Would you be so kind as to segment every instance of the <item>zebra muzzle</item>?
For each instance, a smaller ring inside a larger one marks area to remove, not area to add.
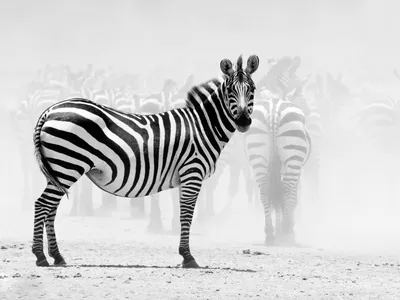
[[[237,130],[242,133],[248,131],[252,122],[252,120],[249,114],[245,112],[242,112],[236,120],[236,122]]]

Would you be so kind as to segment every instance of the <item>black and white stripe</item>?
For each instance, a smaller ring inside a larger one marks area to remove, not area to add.
[[[55,104],[45,111],[39,119],[34,134],[35,154],[41,170],[49,181],[43,193],[35,202],[34,230],[32,251],[37,258],[36,265],[47,267],[48,263],[43,251],[43,226],[46,225],[49,248],[49,255],[55,259],[55,264],[65,264],[57,245],[54,229],[54,221],[58,205],[62,197],[84,173],[102,190],[115,195],[132,198],[149,195],[176,187],[180,187],[180,211],[181,233],[179,252],[184,258],[183,267],[198,267],[189,249],[189,233],[196,201],[203,181],[214,173],[218,157],[236,129],[242,132],[247,131],[251,123],[251,114],[255,87],[250,75],[258,68],[259,61],[255,55],[248,59],[246,68],[242,70],[242,57],[238,59],[235,70],[230,60],[222,60],[220,66],[225,78],[211,80],[194,88],[188,93],[186,107],[149,115],[129,114],[82,99],[71,99]]]

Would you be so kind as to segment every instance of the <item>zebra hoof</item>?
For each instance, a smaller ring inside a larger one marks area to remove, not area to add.
[[[185,260],[183,261],[182,266],[184,268],[200,268],[200,267],[194,259],[188,262],[185,262]]]
[[[49,264],[46,258],[44,256],[43,258],[37,259],[36,264],[36,266],[43,267],[48,267],[49,265]]]
[[[63,257],[61,256],[59,257],[54,260],[54,264],[52,265],[57,266],[62,266],[66,265],[66,263]]]

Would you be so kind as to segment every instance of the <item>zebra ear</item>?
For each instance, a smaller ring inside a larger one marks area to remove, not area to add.
[[[248,58],[247,65],[247,66],[245,70],[246,73],[251,74],[255,72],[258,69],[259,65],[259,59],[257,55],[252,55]]]
[[[220,62],[220,66],[221,70],[224,74],[229,76],[233,74],[233,67],[232,62],[228,59],[224,59]]]

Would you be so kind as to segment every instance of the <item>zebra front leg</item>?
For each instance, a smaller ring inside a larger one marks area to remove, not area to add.
[[[32,253],[37,257],[36,266],[49,266],[47,259],[43,251],[43,234],[44,224],[48,217],[53,218],[53,221],[48,221],[49,226],[53,233],[50,233],[51,237],[52,251],[50,252],[56,256],[56,253],[59,253],[57,245],[55,238],[55,233],[53,240],[52,238],[54,231],[54,225],[55,211],[58,206],[60,201],[64,194],[64,192],[58,190],[50,181],[40,197],[35,201],[34,224],[33,242],[32,249]],[[63,257],[60,255],[56,257],[58,258]],[[53,211],[54,216],[50,216]],[[52,250],[57,249],[57,252]]]
[[[159,194],[158,193],[150,196],[151,201],[150,214],[150,221],[148,227],[147,226],[148,231],[153,232],[159,233],[163,230],[163,226],[161,218],[161,214],[159,198]]]
[[[199,266],[192,255],[191,255],[189,243],[190,229],[193,217],[193,215],[198,195],[200,191],[202,183],[202,180],[199,173],[193,171],[185,174],[181,177],[180,200],[180,213],[181,233],[179,249],[179,254],[183,257],[182,268],[198,268]]]
[[[130,199],[130,212],[131,218],[137,220],[146,218],[145,207],[145,197],[137,197],[139,198]]]
[[[58,248],[54,226],[55,217],[57,212],[58,204],[57,205],[48,215],[45,221],[48,243],[48,252],[50,257],[54,258],[54,265],[56,266],[65,265],[66,263],[60,252]]]

